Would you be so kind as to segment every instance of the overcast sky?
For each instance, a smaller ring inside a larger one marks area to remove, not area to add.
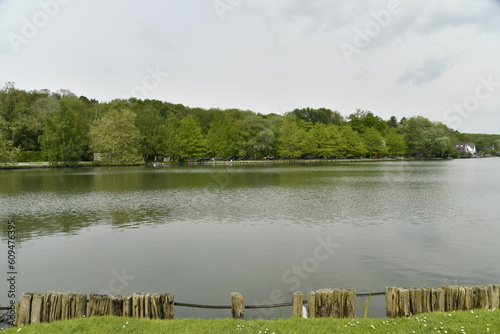
[[[179,103],[192,107],[241,108],[265,114],[282,113],[304,107],[326,107],[348,116],[358,108],[371,111],[385,119],[393,115],[398,118],[422,115],[463,132],[500,133],[500,0],[452,0],[426,1],[412,0],[231,0],[0,0],[0,85],[10,81],[21,89],[68,89],[76,94],[103,101],[133,96]]]

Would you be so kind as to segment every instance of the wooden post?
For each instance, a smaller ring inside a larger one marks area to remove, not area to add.
[[[44,295],[43,299],[44,303],[42,310],[43,308],[43,322],[50,322],[50,318],[51,300],[51,296],[53,292],[49,291],[48,291],[43,294]]]
[[[307,298],[307,302],[308,308],[309,318],[315,318],[316,316],[315,297],[315,292],[312,291],[308,293]]]
[[[445,301],[444,307],[444,311],[448,312],[454,310],[453,286],[444,286],[444,285],[440,287],[443,289],[444,293],[444,303]]]
[[[487,309],[489,306],[488,293],[486,287],[482,286],[477,286],[475,289],[475,307],[478,308]]]
[[[465,297],[464,310],[472,310],[474,307],[474,291],[473,287],[469,286],[466,286],[464,287],[465,291]]]
[[[19,301],[15,303],[15,319],[13,324],[14,326],[18,326],[19,312],[20,307],[20,303]]]
[[[346,289],[348,290],[343,290],[343,313],[342,317],[347,318],[355,318],[356,316],[356,299],[357,293],[355,289]]]
[[[124,297],[120,295],[115,295],[110,297],[109,315],[114,316],[122,316],[123,312],[125,297]]]
[[[245,309],[244,296],[238,293],[232,291],[231,295],[232,309],[231,308],[232,313],[232,317],[235,319],[243,319],[244,317]]]
[[[31,306],[32,299],[33,295],[32,293],[23,293],[21,296],[20,300],[20,304],[18,312],[18,316],[16,325],[18,326],[22,326],[30,324]]]
[[[32,302],[31,304],[31,308],[30,323],[33,324],[43,322],[45,321],[44,316],[44,312],[43,308],[44,302],[44,295],[42,294],[33,294]]]
[[[333,292],[333,317],[338,318],[343,318],[344,312],[345,302],[343,294],[343,291],[340,289],[334,289]]]
[[[87,297],[85,294],[77,293],[59,293],[59,297],[61,302],[61,320],[65,320],[82,317],[86,315],[87,303]]]
[[[68,320],[69,318],[70,309],[69,294],[67,293],[60,293],[61,305],[61,320]]]
[[[151,307],[150,314],[150,318],[153,319],[162,319],[164,318],[160,295],[161,294],[153,293],[151,294],[150,295],[150,309]]]
[[[409,289],[410,299],[410,311],[412,315],[417,315],[421,313],[423,308],[422,305],[422,290],[417,288],[411,288]]]
[[[126,296],[124,299],[123,303],[122,316],[125,317],[132,317],[132,296]]]
[[[164,316],[165,319],[174,319],[175,312],[174,307],[174,294],[168,293],[162,295],[162,300]]]
[[[411,315],[410,306],[410,294],[409,289],[404,288],[400,288],[402,289],[399,289],[399,316],[401,316],[406,317]]]
[[[149,293],[145,293],[144,296],[144,318],[151,318],[151,294]]]
[[[443,312],[444,310],[444,303],[445,305],[444,296],[444,290],[440,288],[434,288],[432,289],[431,290],[431,307],[433,312]]]
[[[466,287],[464,286],[461,286],[457,287],[457,300],[456,309],[459,310],[466,310]]]
[[[146,303],[146,295],[143,293],[133,293],[132,298],[132,316],[135,318],[146,318],[146,313],[150,314],[146,311],[146,307],[149,306],[149,303]]]
[[[45,294],[44,299],[46,303],[44,307],[45,311],[45,322],[53,322],[61,319],[62,311],[62,297],[60,293],[50,291]]]
[[[492,284],[493,285],[489,285],[489,300],[490,304],[489,308],[492,309],[496,309],[500,308],[500,285],[496,285]]]
[[[90,294],[88,308],[88,316],[100,316],[109,315],[110,313],[111,303],[111,299],[109,295]]]
[[[334,290],[332,289],[321,289],[316,291],[315,301],[316,309],[316,317],[333,317],[333,312],[334,296],[333,298]],[[341,296],[339,296],[340,303],[342,300]]]
[[[386,315],[390,318],[394,318],[398,316],[399,312],[399,297],[398,288],[394,287],[386,287],[385,297],[386,303]]]
[[[302,292],[298,291],[295,291],[293,295],[292,317],[297,317],[301,318],[303,315],[303,296]]]
[[[73,299],[75,307],[74,312],[71,316],[74,318],[86,317],[87,313],[87,295],[82,293],[74,293],[73,295]]]
[[[431,290],[428,288],[423,288],[421,289],[422,293],[422,313],[424,313],[431,312],[432,308],[431,307]]]

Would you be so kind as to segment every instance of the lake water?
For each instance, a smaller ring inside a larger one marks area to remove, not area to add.
[[[321,288],[356,288],[359,293],[384,291],[386,286],[423,286],[500,284],[500,158],[441,161],[391,162],[230,164],[213,166],[133,167],[20,170],[0,170],[0,210],[1,230],[0,264],[5,277],[7,270],[7,220],[15,220],[17,224],[17,292],[73,291],[91,294],[99,292],[127,295],[137,292],[174,293],[176,302],[221,305],[230,305],[230,292],[239,292],[245,295],[247,305],[289,302],[295,289],[306,293]],[[230,317],[230,310],[207,310],[176,306],[176,317]],[[289,307],[247,312],[247,317],[289,317],[291,312]],[[371,297],[370,315],[376,317],[386,316],[382,297]],[[8,304],[6,279],[2,279],[0,304]],[[363,310],[358,298],[358,315]]]

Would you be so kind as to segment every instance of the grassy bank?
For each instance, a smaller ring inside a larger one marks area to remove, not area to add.
[[[500,310],[476,310],[472,311],[460,311],[448,313],[430,313],[408,318],[385,319],[290,319],[241,321],[230,319],[214,319],[210,320],[190,319],[168,320],[154,320],[113,317],[101,317],[83,318],[46,324],[41,324],[26,326],[20,329],[16,328],[7,329],[0,332],[7,334],[20,333],[50,333],[54,334],[65,333],[93,333],[97,334],[116,333],[212,333],[216,334],[227,333],[254,333],[258,334],[287,333],[313,333],[317,334],[342,332],[343,333],[451,333],[493,333],[500,334]]]

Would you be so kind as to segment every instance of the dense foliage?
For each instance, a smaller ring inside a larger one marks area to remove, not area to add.
[[[102,163],[119,164],[131,164],[151,160],[156,156],[170,157],[172,161],[194,160],[206,157],[246,157],[258,159],[274,156],[278,158],[343,158],[399,156],[432,157],[446,157],[458,155],[452,144],[456,141],[480,141],[481,149],[500,148],[499,137],[481,137],[462,134],[438,122],[433,122],[421,116],[398,120],[394,115],[386,121],[368,111],[359,110],[345,117],[337,111],[324,108],[316,109],[309,108],[297,109],[283,115],[272,114],[264,115],[245,110],[231,109],[226,110],[193,108],[156,100],[141,100],[134,98],[101,102],[83,96],[79,97],[67,90],[52,92],[47,90],[27,91],[18,89],[11,83],[7,83],[0,91],[0,163],[10,163],[31,157],[47,159],[51,164],[71,166],[83,160],[91,160],[97,157]]]

